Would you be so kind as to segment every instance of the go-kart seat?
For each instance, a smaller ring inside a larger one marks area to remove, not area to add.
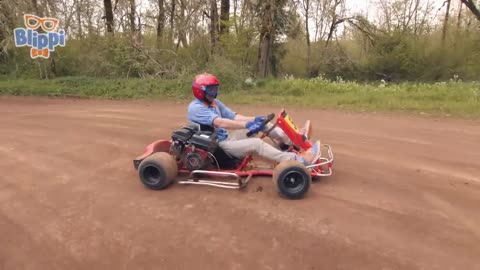
[[[218,166],[222,169],[236,169],[241,161],[227,153],[217,144],[212,154],[218,162]],[[215,132],[215,128],[211,126],[207,125],[200,124],[195,122],[188,122],[188,127],[207,135],[211,135]]]
[[[225,169],[232,170],[237,168],[241,161],[241,160],[238,159],[225,152],[220,146],[218,146],[213,153],[213,155],[216,159],[220,168],[221,169]]]

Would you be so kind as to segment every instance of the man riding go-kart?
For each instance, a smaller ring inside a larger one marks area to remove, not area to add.
[[[262,123],[265,119],[265,116],[249,117],[234,112],[219,100],[217,98],[219,86],[219,80],[213,75],[205,73],[196,76],[193,81],[192,86],[192,92],[196,99],[191,102],[188,107],[188,121],[199,124],[206,129],[210,128],[216,132],[219,145],[226,153],[239,159],[249,155],[256,154],[271,161],[281,162],[287,160],[295,160],[301,162],[306,166],[313,164],[319,158],[320,146],[320,142],[316,141],[312,147],[303,152],[299,153],[283,151],[280,149],[287,149],[291,143],[289,139],[281,129],[277,127],[270,131],[269,136],[279,142],[276,148],[259,138],[250,138],[246,135],[253,135],[261,131],[268,130],[273,125],[269,124],[263,127]],[[235,130],[230,134],[227,130]]]
[[[133,164],[138,173],[140,180],[146,187],[157,190],[165,189],[172,183],[178,174],[189,174],[190,178],[186,180],[178,180],[179,184],[207,185],[231,189],[244,188],[253,176],[271,176],[278,192],[285,197],[292,199],[302,198],[307,192],[314,177],[328,176],[332,174],[333,152],[328,144],[321,145],[319,140],[312,144],[310,119],[300,130],[296,127],[293,121],[283,108],[277,115],[272,113],[266,116],[245,116],[233,111],[216,98],[218,94],[219,82],[215,76],[205,73],[195,77],[192,84],[192,91],[195,98],[187,107],[187,124],[171,132],[171,139],[159,139],[149,144],[142,155],[135,158]],[[254,154],[274,163],[272,167],[265,169],[253,163]],[[200,175],[210,177],[234,178],[237,182],[199,179]],[[272,146],[262,140],[267,136],[274,142]],[[321,147],[326,147],[327,156],[321,156]],[[258,133],[263,133],[260,137],[251,137]]]

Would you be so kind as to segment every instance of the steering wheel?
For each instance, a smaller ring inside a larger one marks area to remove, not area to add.
[[[276,114],[272,113],[268,115],[264,121],[262,121],[261,126],[265,127],[275,116],[275,115]],[[250,131],[248,132],[247,132],[246,136],[249,137],[255,133],[257,132],[253,131]]]

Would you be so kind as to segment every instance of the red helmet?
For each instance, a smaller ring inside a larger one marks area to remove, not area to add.
[[[218,80],[214,75],[206,73],[202,73],[204,74],[197,75],[194,79],[192,83],[192,92],[195,97],[203,101],[205,100],[205,93],[207,92],[208,94],[209,90],[218,90],[219,82]],[[213,92],[215,93],[209,94],[215,98],[217,94],[217,91]]]

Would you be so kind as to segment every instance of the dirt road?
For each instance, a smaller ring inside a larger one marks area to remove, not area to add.
[[[269,178],[255,178],[245,191],[234,191],[209,187],[174,185],[164,191],[148,190],[140,183],[132,165],[132,159],[143,153],[145,145],[158,138],[168,138],[171,131],[185,121],[185,104],[145,101],[106,101],[0,97],[0,269],[10,270],[31,269],[307,269],[480,269],[480,121],[325,111],[312,111],[287,107],[287,111],[299,125],[309,118],[313,120],[314,136],[332,145],[336,158],[334,175],[314,183],[307,197],[297,202],[278,197]],[[279,111],[277,107],[259,107],[231,106],[242,113],[254,115]]]

